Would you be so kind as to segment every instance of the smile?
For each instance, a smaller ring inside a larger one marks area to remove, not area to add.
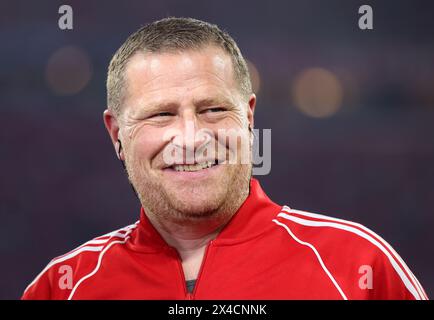
[[[197,181],[197,179],[207,179],[212,177],[216,177],[216,175],[222,174],[221,169],[222,171],[225,166],[217,160],[213,161],[205,161],[193,164],[175,164],[171,166],[164,169],[163,172],[167,175],[168,179],[172,180],[172,179],[180,181],[183,183],[190,181]]]
[[[176,171],[181,172],[192,172],[199,171],[201,170],[210,168],[218,164],[217,160],[214,162],[210,162],[210,161],[194,164],[180,164],[171,166],[170,168]]]
[[[202,162],[204,163],[190,164],[183,164],[172,166],[173,170],[178,171],[187,171],[191,172],[192,171],[197,171],[210,168],[216,165],[216,163],[208,162]]]

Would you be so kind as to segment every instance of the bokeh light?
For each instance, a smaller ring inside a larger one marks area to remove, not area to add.
[[[320,118],[324,118],[332,116],[338,111],[341,106],[343,95],[343,91],[341,83],[333,73],[323,68],[310,68],[301,72],[294,81],[292,89],[293,101],[296,107],[304,114],[311,117]]]
[[[92,65],[88,54],[81,48],[74,46],[65,46],[54,52],[49,59],[46,67],[45,76],[48,87],[57,95],[72,95],[81,91],[88,83],[92,76]]]

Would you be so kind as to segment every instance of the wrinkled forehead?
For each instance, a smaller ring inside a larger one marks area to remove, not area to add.
[[[209,46],[199,49],[195,49],[173,52],[149,53],[137,52],[130,59],[125,69],[126,99],[132,99],[158,91],[171,88],[178,88],[187,90],[196,85],[207,85],[229,89],[235,89],[237,86],[234,75],[234,71],[232,61],[229,55],[219,48],[214,46]]]

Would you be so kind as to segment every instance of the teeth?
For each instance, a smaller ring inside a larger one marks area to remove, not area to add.
[[[204,169],[209,168],[213,166],[213,162],[203,162],[205,163],[201,163],[192,165],[177,165],[173,166],[173,169],[177,171],[189,171],[187,172],[198,171]]]

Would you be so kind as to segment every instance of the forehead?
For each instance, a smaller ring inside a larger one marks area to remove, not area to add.
[[[136,104],[138,99],[153,98],[160,100],[167,97],[177,98],[195,94],[199,92],[213,94],[232,94],[236,89],[236,85],[232,61],[229,55],[219,48],[214,46],[208,46],[200,49],[177,52],[149,53],[137,53],[133,55],[127,65],[125,72],[126,88],[127,88],[126,101],[133,100]]]

